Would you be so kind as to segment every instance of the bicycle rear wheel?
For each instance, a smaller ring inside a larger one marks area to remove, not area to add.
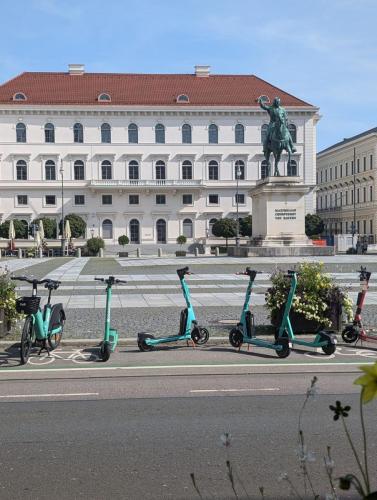
[[[32,317],[28,316],[25,320],[21,336],[20,355],[21,360],[21,364],[26,364],[29,358],[33,342],[33,324]]]

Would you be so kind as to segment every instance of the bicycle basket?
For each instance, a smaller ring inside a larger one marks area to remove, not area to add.
[[[36,297],[31,296],[27,296],[25,297],[21,297],[16,300],[16,309],[18,313],[30,314],[34,314],[37,313],[39,306],[41,298],[42,297],[34,296]]]

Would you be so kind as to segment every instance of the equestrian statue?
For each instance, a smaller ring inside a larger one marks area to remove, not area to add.
[[[294,147],[291,135],[288,128],[287,115],[285,109],[279,105],[281,102],[279,97],[275,97],[271,106],[266,105],[268,98],[262,96],[257,100],[261,108],[268,112],[270,119],[267,132],[263,142],[263,151],[265,159],[267,163],[267,176],[270,176],[271,167],[270,160],[271,153],[273,153],[275,161],[274,164],[274,176],[280,176],[278,165],[283,150],[287,151],[288,155],[288,165],[290,165],[291,158],[291,154],[297,150]]]

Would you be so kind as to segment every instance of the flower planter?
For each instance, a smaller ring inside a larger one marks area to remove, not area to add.
[[[175,252],[176,257],[185,257],[187,253],[188,252],[184,251],[179,250]]]
[[[11,329],[11,323],[5,316],[4,310],[2,309],[0,309],[0,338],[4,337],[10,333]]]
[[[340,304],[336,303],[331,303],[329,311],[328,318],[331,322],[331,327],[323,327],[316,321],[306,319],[301,313],[297,313],[291,310],[290,317],[292,328],[295,334],[306,333],[315,333],[322,329],[322,330],[341,331],[341,323],[342,309]],[[282,307],[276,314],[272,315],[271,320],[272,325],[278,328],[282,320],[284,312]]]
[[[128,257],[128,252],[118,252],[118,256],[121,258],[122,257]]]

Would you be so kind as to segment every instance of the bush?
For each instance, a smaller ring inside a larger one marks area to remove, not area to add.
[[[212,228],[212,232],[214,236],[218,237],[222,237],[226,239],[226,246],[228,246],[228,238],[232,238],[236,236],[236,220],[228,218],[224,218],[217,221],[213,224]]]
[[[252,235],[252,216],[250,215],[239,220],[239,227],[241,236],[247,237],[251,237]]]
[[[129,243],[129,239],[127,235],[123,235],[119,236],[118,240],[118,244],[122,246],[124,246],[128,244]]]
[[[95,237],[88,239],[86,246],[89,255],[92,256],[97,256],[99,252],[100,249],[105,247],[105,243],[103,239],[99,237]]]
[[[13,219],[13,222],[15,231],[15,235],[17,239],[27,239],[28,237],[28,225],[26,221],[17,219]],[[8,220],[6,221],[0,225],[0,235],[3,239],[4,238],[8,239],[9,235],[9,232],[10,220]]]
[[[307,237],[311,237],[315,235],[317,236],[321,234],[324,230],[324,223],[320,216],[316,214],[307,214],[305,217],[305,230]]]
[[[181,235],[176,238],[177,245],[178,243],[180,246],[184,245],[187,241],[187,239],[185,235]]]
[[[32,224],[36,224],[38,226],[40,221],[42,221],[43,225],[44,233],[46,239],[56,239],[57,235],[57,228],[55,219],[44,217],[33,219]]]
[[[72,237],[75,238],[85,237],[86,227],[86,222],[79,215],[75,214],[68,214],[68,215],[64,217],[64,221],[69,220]],[[62,232],[62,221],[60,221],[59,226],[60,235]]]

